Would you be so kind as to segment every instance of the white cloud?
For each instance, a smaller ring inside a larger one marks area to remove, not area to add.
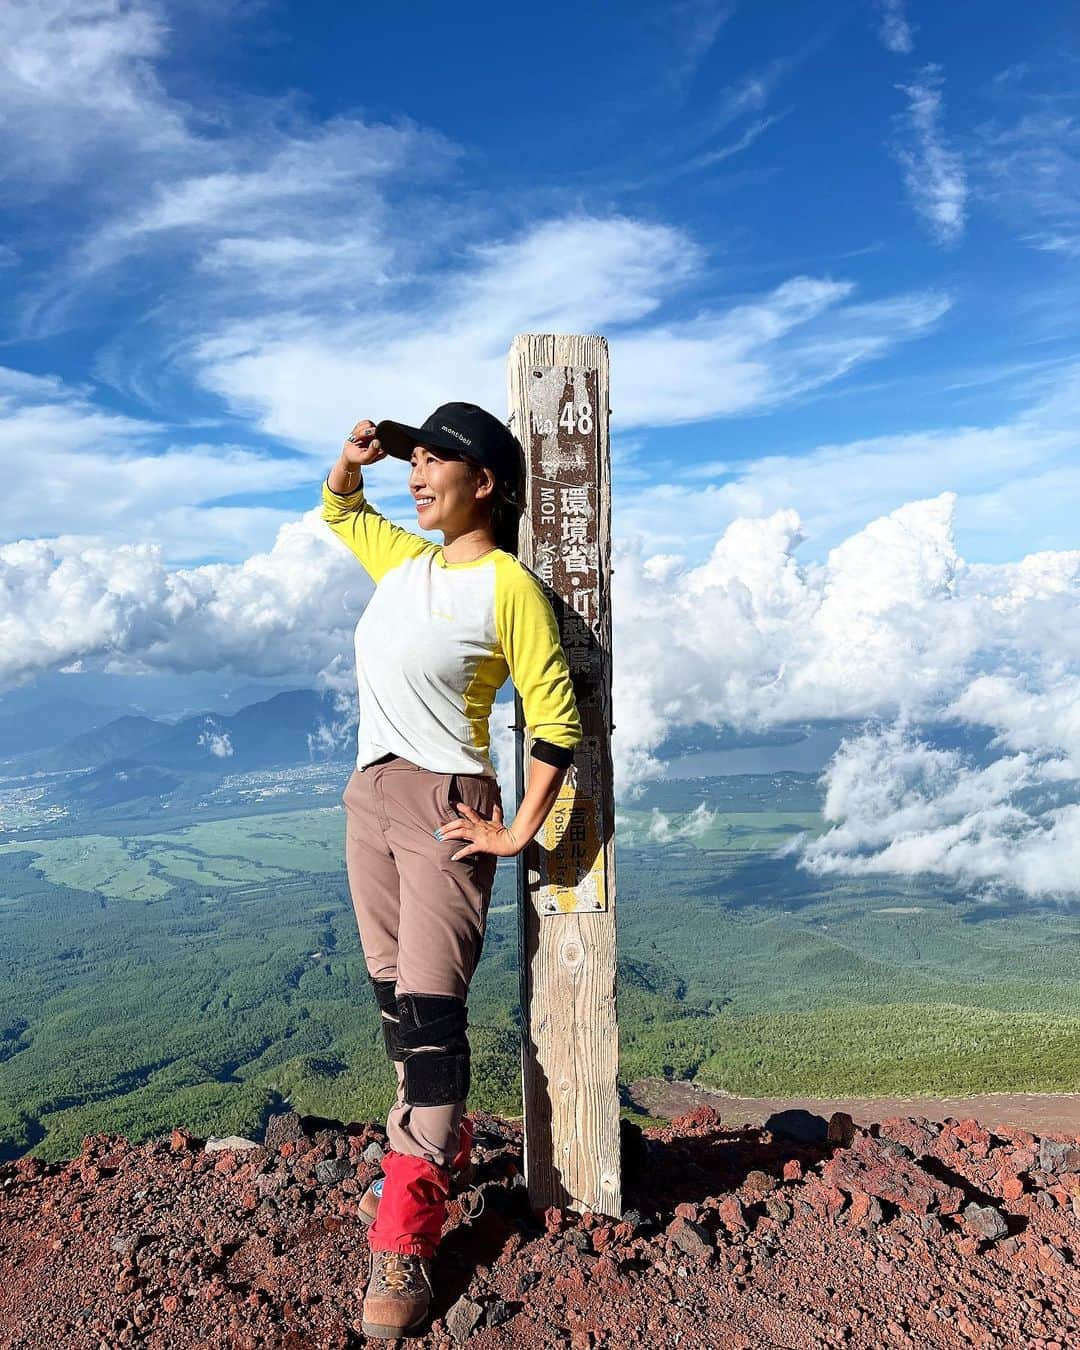
[[[689,172],[696,172],[727,160],[749,148],[771,127],[788,115],[792,109],[788,109],[783,112],[756,119],[734,140],[703,152],[673,169],[667,174],[657,177],[674,177]]]
[[[194,140],[182,158],[164,158],[142,177],[134,194],[131,175],[114,185],[108,209],[97,222],[92,211],[66,258],[57,263],[24,306],[23,322],[28,332],[46,333],[71,321],[72,315],[124,275],[154,273],[158,279],[157,304],[148,324],[160,362],[160,346],[181,350],[200,334],[235,317],[245,323],[263,317],[282,331],[296,315],[315,309],[323,325],[368,309],[380,293],[407,290],[419,269],[430,268],[442,249],[454,248],[476,228],[471,207],[440,211],[437,189],[459,152],[445,137],[404,120],[394,127],[341,117],[320,126],[298,125],[292,117],[280,128],[270,116],[256,126],[214,139]],[[140,359],[148,331],[140,328],[137,345],[129,341],[132,361]]]
[[[254,491],[267,492],[308,485],[317,493],[310,465],[298,457],[271,456],[231,445],[179,444],[168,427],[108,411],[94,401],[90,390],[70,387],[55,377],[32,376],[0,367],[0,457],[5,467],[6,491],[0,499],[0,538],[92,534],[104,541],[154,540],[175,561],[217,553],[244,558],[296,513],[255,506],[216,505],[221,499]]]
[[[1033,248],[1072,259],[1080,258],[1080,121],[1070,110],[1066,101],[1039,90],[1039,110],[1023,114],[1012,126],[1004,127],[995,122],[980,128],[979,193],[1016,226],[1021,240]]]
[[[645,777],[644,756],[673,727],[700,719],[760,729],[777,723],[827,717],[858,718],[906,713],[913,718],[976,717],[977,709],[956,701],[977,677],[1013,663],[1041,680],[1040,671],[1076,657],[1075,614],[1080,551],[1038,555],[1009,565],[969,565],[958,555],[952,538],[955,497],[945,492],[938,498],[906,504],[845,539],[822,563],[799,566],[794,555],[802,537],[799,514],[789,508],[762,519],[734,520],[701,566],[680,566],[677,558],[664,557],[662,567],[627,542],[617,558],[614,614],[634,615],[635,634],[615,672],[619,726],[635,729],[616,749],[636,755],[625,778]],[[1061,718],[1051,709],[1046,716],[1061,744]]]
[[[417,419],[453,394],[498,407],[504,403],[504,356],[514,332],[625,330],[615,390],[621,426],[761,410],[828,382],[932,326],[950,304],[943,296],[917,293],[857,303],[849,283],[795,276],[765,295],[705,310],[691,319],[652,321],[665,305],[685,307],[690,287],[708,281],[709,259],[685,230],[619,216],[563,215],[499,239],[478,206],[443,208],[434,190],[462,153],[443,136],[403,119],[390,127],[343,116],[318,127],[306,124],[284,98],[244,126],[234,110],[212,125],[171,95],[153,74],[168,37],[159,10],[151,5],[137,24],[128,8],[92,0],[51,0],[50,22],[67,32],[78,23],[130,115],[119,126],[137,157],[151,144],[156,152],[133,173],[129,157],[113,153],[115,173],[83,241],[26,305],[24,319],[29,332],[47,332],[69,319],[72,305],[135,267],[162,277],[159,302],[149,322],[117,337],[99,365],[138,398],[170,373],[192,374],[241,416],[257,415],[262,430],[322,454],[366,406]],[[777,60],[726,87],[707,117],[685,134],[678,157],[706,165],[738,152],[776,119],[761,114],[789,63]],[[61,129],[81,86],[75,72],[70,96],[61,77],[28,86],[44,126]],[[701,54],[714,39],[728,11],[694,0],[677,13],[691,49]],[[735,144],[715,144],[720,132],[747,116],[754,121]],[[66,71],[78,57],[65,38],[52,55]],[[163,142],[148,135],[158,123],[175,129]],[[655,406],[643,394],[646,384],[656,390]]]
[[[1057,645],[1049,631],[1039,635],[1048,651],[1038,688],[1028,688],[1020,677],[1012,674],[984,674],[975,677],[944,710],[945,717],[996,729],[996,743],[1011,750],[1043,755],[1052,747],[1060,775],[1080,778],[1080,684],[1072,677],[1071,668],[1080,665],[1080,634],[1064,633]],[[1062,607],[1074,602],[1077,573],[1062,572],[1057,554],[1034,559],[1049,582],[1044,581],[1037,600],[1024,594],[1022,579],[1014,582],[1011,594],[1003,603],[1021,616],[1029,634],[1034,626],[1032,610],[1040,609],[1047,628],[1059,619]]]
[[[943,106],[941,91],[943,80],[940,66],[929,64],[922,71],[921,78],[912,84],[898,86],[909,98],[908,110],[896,119],[899,132],[893,151],[904,170],[904,183],[917,212],[925,219],[935,239],[945,245],[956,243],[964,233],[968,190],[966,174],[961,156],[947,144],[941,125]]]
[[[206,748],[212,756],[219,758],[227,758],[232,756],[234,752],[229,733],[220,731],[217,723],[211,718],[206,718],[204,728],[197,737],[197,745]]]
[[[632,800],[642,783],[663,773],[653,751],[673,729],[702,721],[751,729],[818,718],[899,718],[906,727],[944,721],[993,729],[1002,753],[996,765],[980,768],[889,734],[872,733],[840,754],[830,770],[832,830],[807,858],[821,868],[933,870],[955,877],[995,876],[1032,893],[1059,890],[1071,864],[1070,803],[1059,796],[1080,765],[1080,550],[1040,553],[1006,565],[967,564],[955,548],[954,494],[907,503],[850,535],[820,563],[800,564],[794,557],[804,532],[794,508],[731,522],[701,565],[643,554],[638,540],[617,540],[614,561],[614,709],[619,732],[613,741],[618,794]],[[152,544],[110,548],[71,538],[25,541],[0,547],[0,678],[9,683],[78,662],[177,672],[212,669],[296,678],[349,691],[351,631],[371,588],[365,574],[312,511],[281,530],[273,549],[239,564],[169,570]],[[496,716],[492,730],[496,763],[509,764],[509,737]],[[656,819],[651,838],[671,836],[670,823]],[[895,825],[885,840],[873,831],[882,819]],[[867,766],[877,786],[858,787]],[[708,825],[705,816],[687,823],[691,833]]]
[[[620,465],[613,473],[623,485],[613,502],[616,535],[640,539],[644,552],[701,554],[726,524],[741,517],[763,517],[798,502],[801,527],[817,557],[849,535],[868,519],[886,514],[908,499],[933,497],[948,490],[957,494],[956,520],[969,552],[991,560],[1013,558],[1024,549],[1068,548],[1076,541],[1075,504],[1080,498],[1077,416],[1080,411],[1080,371],[1072,366],[1055,374],[1056,385],[1013,419],[998,425],[930,429],[812,447],[799,453],[740,456],[736,439],[716,433],[724,453],[722,459],[704,452],[700,460],[664,474],[664,466],[654,467],[653,480],[640,484]]]
[[[1072,898],[1080,895],[1080,806],[1074,800],[1061,805],[1055,785],[1069,778],[1074,797],[1080,786],[1080,765],[1063,759],[1052,745],[1037,752],[1005,755],[984,768],[971,765],[958,751],[933,749],[902,726],[868,732],[843,743],[827,769],[825,815],[834,825],[815,840],[793,842],[782,851],[799,855],[802,864],[819,875],[932,874],[949,878],[986,898],[1016,890],[1032,898]],[[1070,700],[1076,706],[1080,692],[1074,682]],[[995,709],[984,705],[983,714],[995,715]]]
[[[652,751],[674,727],[701,721],[753,729],[820,718],[897,719],[897,728],[870,731],[843,746],[825,773],[831,829],[820,840],[792,844],[807,865],[822,873],[932,872],[985,889],[993,884],[1035,896],[1075,894],[1080,748],[1080,550],[1036,554],[1007,565],[968,565],[955,549],[952,493],[908,503],[842,541],[821,564],[799,565],[793,556],[802,536],[799,514],[790,509],[730,524],[704,564],[691,568],[670,555],[657,560],[632,549],[616,550],[614,587],[615,649],[625,654],[614,669],[617,734],[613,744],[620,795],[635,796],[636,785],[663,772]],[[909,730],[933,722],[991,729],[999,758],[985,767],[921,743]],[[620,617],[633,615],[634,633],[620,642]]]
[[[325,456],[327,446],[339,444],[342,432],[364,414],[419,421],[448,397],[465,397],[494,409],[505,406],[505,361],[510,339],[516,331],[584,331],[641,320],[701,268],[701,250],[679,230],[626,220],[582,217],[541,223],[515,239],[472,245],[466,270],[445,276],[411,307],[387,308],[374,301],[363,316],[336,309],[333,315],[279,312],[268,318],[235,320],[194,348],[198,378],[235,407],[257,414],[262,430]]]
[[[172,39],[164,5],[150,0],[15,0],[0,9],[0,118],[8,144],[5,192],[14,207],[63,191],[63,238],[70,241],[64,257],[54,240],[43,268],[38,251],[28,245],[21,319],[25,333],[44,336],[70,323],[78,303],[91,301],[125,269],[140,268],[143,293],[147,269],[157,266],[155,340],[172,343],[213,312],[270,308],[286,292],[295,306],[318,294],[345,309],[362,304],[366,288],[407,284],[415,261],[474,231],[473,207],[441,208],[435,189],[462,152],[445,136],[402,117],[390,125],[343,114],[316,125],[303,116],[294,97],[190,103],[171,95],[159,73]],[[207,24],[232,17],[217,5]]]
[[[772,115],[764,113],[769,101],[784,77],[804,56],[805,52],[786,59],[776,59],[762,67],[748,71],[719,92],[704,115],[691,122],[653,132],[637,149],[636,159],[648,165],[648,171],[610,182],[609,190],[639,191],[649,190],[690,173],[700,173],[735,156],[755,143],[764,132],[791,112],[790,107]],[[744,123],[741,131],[736,130],[737,123]]]
[[[165,96],[152,64],[163,52],[168,28],[160,6],[152,3],[129,4],[119,0],[7,0],[0,8],[0,102],[6,134],[5,166],[9,182],[16,180],[20,193],[35,195],[58,183],[88,176],[100,162],[101,152],[122,147],[128,157],[147,157],[184,155],[191,146],[183,112]]]
[[[648,323],[649,316],[704,271],[703,252],[683,231],[628,220],[580,217],[536,226],[516,241],[475,247],[471,271],[443,282],[435,305],[409,313],[374,310],[363,321],[342,317],[330,327],[321,319],[275,318],[273,322],[236,322],[195,350],[202,381],[236,408],[257,413],[263,431],[312,449],[337,442],[341,429],[363,415],[419,420],[458,389],[474,401],[496,409],[505,405],[505,354],[514,332],[609,332],[613,348],[612,401],[619,429],[693,421],[772,407],[826,383],[928,331],[950,307],[947,295],[917,292],[859,303],[851,283],[796,276],[765,295],[687,320]]]
[[[849,303],[855,288],[849,283],[797,276],[765,296],[723,312],[705,312],[694,319],[637,329],[619,339],[612,371],[612,398],[620,426],[675,424],[767,410],[836,380],[858,366],[882,356],[899,343],[927,332],[950,309],[949,297],[932,292],[901,295],[877,302]]]
[[[280,529],[273,549],[235,565],[221,563],[170,571],[157,545],[145,543],[108,547],[94,540],[65,536],[47,540],[27,540],[0,546],[0,627],[5,637],[0,658],[0,681],[8,685],[79,660],[108,656],[114,669],[187,671],[229,669],[253,675],[316,675],[338,655],[371,589],[365,574],[330,534],[314,510]]]
[[[879,14],[879,37],[885,47],[892,52],[903,55],[910,54],[914,48],[914,36],[913,29],[906,16],[904,0],[877,0],[877,7]]]
[[[405,253],[405,231],[388,226],[385,188],[403,174],[422,174],[428,192],[459,152],[446,138],[405,121],[399,126],[367,123],[342,116],[317,127],[281,130],[272,125],[222,142],[205,142],[200,172],[162,178],[129,212],[106,223],[78,253],[77,266],[99,268],[130,258],[132,248],[189,246],[202,266],[228,276],[229,267],[273,269],[265,284],[276,282],[279,301],[283,281],[300,279],[310,291],[321,274],[324,288],[340,287],[350,275],[371,283],[384,282],[390,261]],[[246,288],[253,278],[246,275],[239,279]]]
[[[718,0],[676,0],[663,8],[662,17],[656,17],[666,35],[674,33],[677,49],[675,57],[665,71],[668,81],[680,87],[691,79],[712,48],[720,31],[734,13],[734,4],[718,3]]]
[[[715,819],[717,812],[702,801],[690,812],[685,815],[677,826],[672,824],[672,818],[656,808],[653,809],[645,828],[645,836],[649,841],[664,843],[685,839],[698,838],[706,832]]]

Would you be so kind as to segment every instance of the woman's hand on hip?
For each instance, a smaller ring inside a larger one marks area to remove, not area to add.
[[[361,468],[385,458],[387,452],[381,448],[380,442],[375,437],[376,424],[369,419],[363,419],[357,423],[343,444],[342,459],[351,468]]]
[[[456,861],[478,853],[489,853],[505,857],[516,856],[521,850],[510,828],[503,825],[503,814],[499,803],[493,804],[493,816],[491,820],[486,819],[463,801],[452,804],[462,816],[440,826],[435,832],[435,837],[443,841],[460,839],[466,842],[466,846],[451,856],[451,861]]]

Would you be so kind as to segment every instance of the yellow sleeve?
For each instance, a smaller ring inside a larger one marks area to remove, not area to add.
[[[418,556],[437,547],[433,543],[389,521],[365,497],[362,483],[353,493],[336,494],[324,479],[322,490],[322,518],[355,555],[377,585],[386,573],[409,557]]]
[[[566,766],[573,760],[569,751],[580,743],[583,733],[578,707],[554,611],[538,580],[515,560],[499,568],[495,607],[496,628],[512,681],[521,698],[526,725],[533,739],[532,752],[545,761]]]

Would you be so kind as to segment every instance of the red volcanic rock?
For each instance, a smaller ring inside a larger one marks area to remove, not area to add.
[[[830,1118],[827,1129],[827,1138],[829,1142],[837,1143],[844,1147],[851,1146],[857,1132],[857,1127],[849,1113],[837,1111]]]
[[[822,1184],[817,1178],[810,1178],[803,1191],[809,1204],[822,1218],[832,1221],[839,1217],[846,1203],[846,1196],[844,1190],[832,1184]]]
[[[900,1144],[909,1149],[917,1159],[929,1151],[939,1130],[924,1118],[890,1117],[881,1121],[878,1127],[878,1137]]]
[[[605,1250],[611,1243],[613,1239],[613,1231],[612,1227],[605,1225],[601,1225],[592,1232],[591,1237],[593,1251],[599,1254]]]
[[[760,1169],[751,1169],[747,1174],[742,1188],[750,1200],[758,1200],[776,1190],[778,1184],[776,1178]]]
[[[792,1207],[782,1195],[772,1194],[766,1198],[765,1204],[766,1212],[773,1221],[778,1224],[786,1223],[792,1217]]]
[[[727,1229],[732,1232],[738,1232],[746,1230],[748,1226],[741,1203],[737,1197],[732,1195],[723,1200],[717,1208],[718,1215]]]
[[[690,1135],[719,1128],[720,1116],[715,1108],[707,1105],[700,1105],[689,1112],[673,1120],[672,1128],[685,1135]]]
[[[679,1248],[688,1254],[700,1259],[710,1259],[713,1254],[713,1247],[708,1230],[698,1223],[679,1217],[668,1226],[666,1232]]]
[[[1036,1167],[1037,1152],[1035,1148],[1022,1147],[1012,1151],[1008,1158],[1007,1169],[1013,1172],[1030,1171]]]
[[[953,1128],[953,1134],[957,1141],[969,1147],[976,1144],[989,1146],[991,1139],[990,1133],[974,1118],[960,1121]]]
[[[723,1126],[709,1107],[642,1134],[648,1166],[626,1174],[623,1216],[531,1211],[523,1185],[521,1124],[477,1113],[476,1179],[484,1207],[452,1203],[435,1267],[436,1298],[429,1324],[413,1345],[450,1350],[463,1334],[477,1350],[707,1346],[756,1350],[769,1345],[947,1350],[974,1345],[1062,1350],[1080,1343],[1080,1277],[1077,1266],[1080,1172],[1070,1171],[1076,1140],[1000,1128],[989,1134],[976,1122],[896,1118],[829,1139]],[[386,1140],[378,1126],[283,1114],[273,1119],[276,1146],[206,1153],[187,1130],[133,1146],[118,1136],[87,1136],[78,1158],[59,1164],[26,1157],[0,1166],[0,1345],[11,1350],[91,1350],[131,1345],[151,1350],[344,1350],[363,1342],[358,1321],[369,1258],[355,1200],[379,1169],[364,1151]]]
[[[860,1136],[851,1149],[838,1152],[822,1166],[822,1177],[830,1185],[850,1194],[860,1191],[913,1213],[926,1214],[935,1211],[946,1214],[955,1213],[963,1200],[962,1192],[931,1175],[916,1163],[900,1154],[890,1152],[887,1145],[869,1136]]]
[[[556,1234],[562,1231],[566,1215],[564,1211],[557,1207],[551,1206],[546,1209],[544,1213],[544,1221],[546,1230],[550,1234]]]
[[[1008,1232],[1007,1224],[1000,1211],[991,1206],[982,1206],[972,1203],[964,1208],[962,1217],[966,1226],[978,1236],[990,1240],[996,1240],[1006,1236]]]
[[[846,1217],[851,1226],[868,1228],[882,1222],[883,1214],[880,1203],[876,1198],[860,1191],[853,1194],[851,1198],[851,1204]]]
[[[45,1174],[45,1165],[41,1159],[32,1155],[28,1155],[16,1160],[14,1164],[14,1174],[17,1179],[24,1182],[35,1180]]]
[[[1023,1180],[1017,1176],[1008,1176],[1001,1182],[1001,1194],[1004,1199],[1009,1200],[1015,1200],[1020,1198],[1025,1192],[1025,1186]]]

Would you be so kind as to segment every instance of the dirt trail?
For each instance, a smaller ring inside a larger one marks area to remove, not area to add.
[[[631,1083],[628,1094],[637,1108],[658,1118],[673,1119],[703,1104],[714,1108],[726,1124],[761,1126],[770,1115],[786,1109],[802,1109],[828,1118],[835,1110],[849,1113],[857,1124],[864,1125],[892,1116],[922,1116],[932,1120],[977,1118],[986,1127],[1003,1126],[1021,1127],[1037,1133],[1060,1132],[1080,1135],[1080,1093],[1048,1094],[983,1094],[961,1097],[855,1097],[815,1098],[802,1097],[760,1098],[740,1097],[687,1082],[671,1082],[656,1078],[647,1078]]]

